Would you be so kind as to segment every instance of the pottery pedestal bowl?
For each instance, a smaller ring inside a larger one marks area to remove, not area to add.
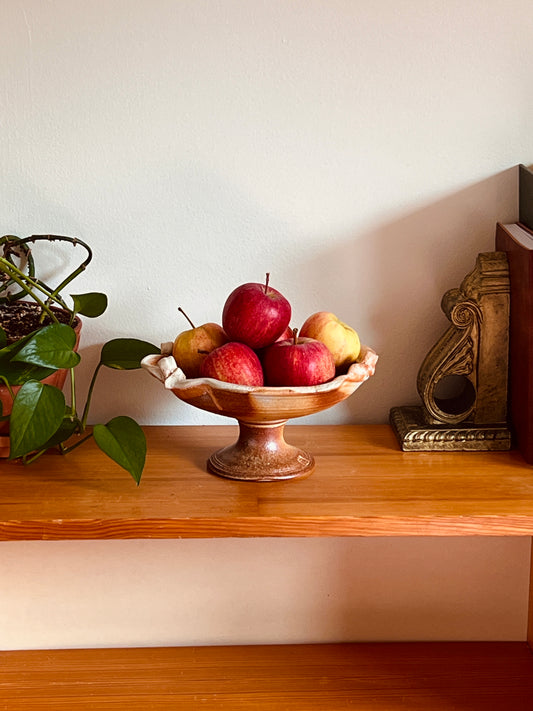
[[[331,407],[350,396],[358,387],[374,373],[377,356],[373,349],[363,346],[359,359],[350,366],[347,373],[321,385],[304,387],[251,387],[222,382],[210,378],[186,379],[171,356],[148,356],[141,364],[181,400],[202,410],[237,419],[239,426],[239,435],[236,442],[215,452],[209,457],[207,468],[212,473],[230,479],[254,481],[275,481],[307,476],[314,469],[314,460],[311,454],[286,442],[284,436],[284,427],[289,419],[313,414]]]

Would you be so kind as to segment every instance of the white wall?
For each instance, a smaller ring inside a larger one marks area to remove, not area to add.
[[[533,162],[532,14],[529,0],[450,0],[306,1],[98,0],[3,0],[0,6],[0,130],[2,234],[60,233],[77,235],[94,246],[94,262],[75,290],[106,290],[111,304],[105,317],[84,326],[81,388],[85,387],[103,340],[128,334],[157,342],[171,339],[186,326],[176,309],[180,304],[195,321],[219,320],[225,296],[240,282],[261,280],[266,272],[293,304],[294,326],[315,310],[330,309],[352,324],[381,355],[377,375],[345,403],[312,418],[313,422],[385,422],[390,406],[416,402],[415,377],[422,358],[447,325],[439,307],[440,297],[471,269],[478,252],[493,249],[495,221],[516,219],[516,164]],[[143,544],[2,544],[0,551],[3,586],[0,610],[0,646],[90,644],[107,635],[91,623],[58,637],[55,609],[72,606],[66,571],[56,560],[65,554],[113,565],[117,596],[129,594],[129,560],[115,554],[118,546],[134,546],[137,606],[172,612],[176,592],[141,575],[145,563],[162,580],[169,542]],[[146,374],[103,373],[91,419],[105,421],[116,414],[130,414],[142,422],[156,424],[223,423],[177,401]],[[302,587],[291,560],[277,559],[280,541],[216,542],[172,543],[190,566],[198,556],[236,545],[244,560],[255,561],[259,549],[268,574],[282,580],[289,571],[295,594],[287,596],[294,611],[316,603],[313,591]],[[264,623],[257,614],[226,624],[237,582],[225,570],[223,555],[211,562],[222,581],[217,611],[199,639],[262,639]],[[488,540],[476,542],[479,588],[510,560],[517,570],[528,560],[524,540],[508,540],[501,549]],[[527,584],[521,576],[510,578],[518,596],[497,621],[489,603],[481,625],[487,635],[515,637],[524,620]],[[384,542],[332,540],[301,542],[311,560],[327,553],[337,559],[348,545],[355,564],[363,549],[382,553]],[[91,578],[82,565],[76,567],[77,614],[91,619]],[[419,540],[396,542],[399,556],[418,554],[436,564],[449,543],[433,541],[435,556]],[[43,596],[37,621],[30,613],[45,570],[57,569],[57,593]],[[453,542],[460,564],[449,583],[460,588],[473,543]],[[408,595],[412,609],[427,609],[428,588],[415,585]],[[105,623],[115,644],[128,643],[131,632]],[[401,575],[390,589],[389,609],[404,613],[397,595]],[[201,619],[201,606],[194,595],[186,598],[192,621]],[[147,627],[132,638],[148,645],[160,638]],[[446,622],[447,636],[463,636],[460,618]],[[320,637],[344,637],[345,631],[327,623]],[[344,585],[344,572],[333,573],[327,584],[338,590]],[[458,598],[474,609],[476,596],[468,586]],[[431,635],[430,615],[422,627],[410,625],[417,636]],[[365,627],[364,637],[383,636],[378,623]],[[285,639],[300,638],[299,626],[286,626]],[[308,564],[302,554],[296,567],[305,579]],[[45,265],[53,277],[62,260]],[[357,636],[357,622],[345,628]]]

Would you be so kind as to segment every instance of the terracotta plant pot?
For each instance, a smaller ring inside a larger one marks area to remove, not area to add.
[[[9,456],[9,421],[0,422],[0,458],[5,458]],[[56,387],[62,390],[68,372],[65,368],[54,372],[49,376],[42,380],[42,382]],[[4,415],[10,414],[12,407],[12,399],[10,393],[5,385],[0,384],[0,401],[2,405]],[[76,342],[74,348],[77,351],[79,344],[82,322],[77,316],[74,328],[76,335]],[[12,390],[15,394],[19,391],[21,386],[13,386]]]

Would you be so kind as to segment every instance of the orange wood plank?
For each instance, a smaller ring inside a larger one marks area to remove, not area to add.
[[[281,710],[302,711],[353,709],[360,711],[484,711],[528,711],[533,705],[533,656],[525,643],[398,643],[394,644],[357,644],[121,649],[38,651],[0,653],[0,708],[12,711],[60,711],[68,709],[117,710],[216,709],[267,711]]]
[[[312,451],[316,460],[316,470],[305,479],[273,483],[235,482],[208,474],[204,465],[211,452],[235,440],[237,428],[231,425],[198,427],[148,427],[148,461],[140,487],[91,443],[64,457],[51,452],[30,466],[0,461],[0,540],[53,539],[209,537],[242,536],[533,535],[533,468],[526,465],[518,452],[401,453],[389,425],[363,426],[312,426],[292,425],[286,428],[286,439]]]
[[[531,540],[532,546],[531,552],[530,573],[529,598],[528,618],[527,637],[529,646],[533,651],[533,539]]]

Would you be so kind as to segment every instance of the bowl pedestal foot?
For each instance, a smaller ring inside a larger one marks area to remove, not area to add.
[[[270,482],[306,476],[314,470],[314,459],[308,452],[286,443],[284,437],[284,428],[287,420],[263,423],[253,423],[239,420],[239,437],[235,443],[217,451],[208,459],[208,470],[212,473],[225,478],[240,480]]]

